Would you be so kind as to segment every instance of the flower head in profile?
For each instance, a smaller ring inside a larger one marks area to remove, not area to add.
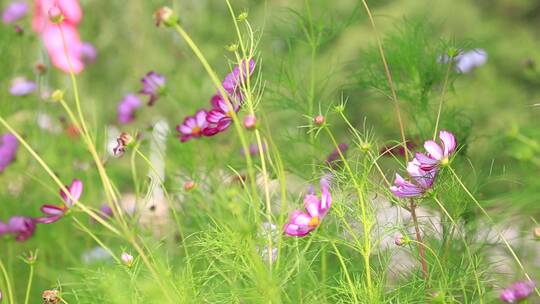
[[[535,288],[535,283],[532,281],[520,281],[515,283],[504,289],[501,293],[499,298],[504,302],[509,303],[516,303],[525,299],[529,297],[533,292]]]
[[[241,63],[234,68],[233,71],[226,75],[222,83],[223,87],[228,94],[230,99],[240,102],[244,99],[241,92],[241,88],[247,79],[247,78],[251,76],[255,68],[255,62],[252,58],[248,60],[242,60]]]
[[[455,57],[456,66],[456,70],[461,73],[468,73],[472,71],[472,70],[485,64],[487,61],[488,56],[486,51],[482,49],[474,49],[469,51],[461,53]]]
[[[141,102],[138,96],[134,94],[127,94],[121,101],[118,105],[117,110],[117,119],[120,124],[127,124],[131,122],[135,118],[135,114],[136,110],[142,106]]]
[[[132,146],[135,142],[135,139],[129,133],[123,132],[122,131],[117,138],[117,143],[116,147],[114,147],[112,151],[114,156],[119,157],[123,155],[128,147]]]
[[[236,103],[230,105],[219,95],[215,95],[212,99],[213,109],[208,112],[206,119],[209,124],[212,128],[216,128],[215,133],[223,132],[229,127],[232,121],[233,115],[233,111],[236,113],[240,110],[240,105]],[[209,133],[214,133],[213,131]]]
[[[452,133],[447,131],[441,130],[439,133],[440,144],[432,140],[429,140],[424,143],[424,147],[428,154],[416,153],[415,157],[419,164],[422,170],[429,171],[439,166],[447,165],[451,156],[455,151],[457,144],[455,137]]]
[[[413,181],[407,181],[400,175],[396,172],[396,177],[394,182],[394,186],[390,186],[390,191],[396,196],[400,198],[415,197],[422,196],[432,187],[437,173],[435,169],[428,171],[423,170],[420,166],[420,163],[415,159],[409,163],[407,167],[407,171],[412,180]]]
[[[149,96],[148,105],[150,106],[154,105],[158,98],[165,93],[165,88],[166,80],[165,76],[159,74],[153,71],[149,71],[141,80],[142,88],[139,93],[145,95]]]
[[[0,222],[0,235],[7,234],[12,234],[15,238],[15,240],[20,241],[24,241],[34,235],[36,225],[33,219],[29,217],[19,216],[12,216],[7,223]]]
[[[320,183],[321,185],[321,197],[310,191],[304,198],[304,208],[306,211],[297,210],[291,213],[288,221],[285,225],[284,230],[285,234],[290,236],[301,237],[305,236],[317,228],[328,212],[332,202],[332,197],[329,191],[329,183],[328,178],[322,178]]]
[[[4,24],[9,24],[14,23],[21,19],[25,17],[28,11],[28,5],[23,1],[13,1],[7,5],[2,13],[2,20]]]
[[[64,202],[60,205],[42,205],[40,209],[45,216],[41,217],[35,219],[36,222],[44,224],[49,224],[57,221],[72,207],[74,203],[78,201],[82,193],[83,189],[83,182],[77,179],[74,179],[70,186],[66,186],[67,189],[70,195],[66,194],[64,191],[60,190],[60,194]]]
[[[29,80],[24,77],[17,77],[12,80],[11,85],[9,91],[11,95],[16,96],[25,96],[30,94],[36,90],[37,86],[35,82]]]
[[[15,158],[16,153],[18,148],[18,143],[16,137],[10,133],[4,133],[0,138],[0,172],[3,172],[7,166],[11,164]]]
[[[188,116],[184,119],[183,124],[177,125],[176,129],[179,133],[179,137],[182,142],[186,142],[192,138],[198,138],[204,135],[210,136],[216,133],[210,134],[214,131],[209,130],[208,126],[207,117],[208,113],[204,110],[200,110],[193,116]]]

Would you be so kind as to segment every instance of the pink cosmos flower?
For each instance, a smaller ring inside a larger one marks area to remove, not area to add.
[[[454,153],[457,146],[457,143],[455,137],[452,133],[447,131],[441,130],[439,133],[439,138],[441,142],[441,145],[437,144],[434,140],[429,140],[424,143],[424,147],[428,154],[416,153],[415,157],[420,164],[421,170],[429,171],[436,167],[440,165],[444,165],[448,164],[450,156]]]
[[[34,220],[32,218],[21,216],[12,216],[7,223],[0,222],[0,235],[7,234],[14,234],[15,240],[20,241],[24,241],[29,238],[33,235],[36,227]]]
[[[164,76],[157,73],[153,71],[149,71],[141,80],[142,88],[139,93],[145,95],[149,95],[148,105],[150,106],[154,105],[158,98],[165,93],[165,87],[166,79]]]
[[[28,6],[25,2],[21,1],[13,1],[5,8],[2,14],[2,20],[4,24],[8,24],[16,22],[26,16],[28,10]]]
[[[306,211],[296,210],[290,214],[289,221],[284,225],[284,233],[290,236],[301,237],[305,236],[318,227],[328,212],[331,205],[332,199],[329,189],[328,178],[322,178],[320,183],[321,185],[321,196],[320,198],[312,192],[308,193],[304,198],[304,207]]]
[[[72,70],[75,74],[79,73],[84,69],[83,54],[82,55],[83,46],[78,33],[77,27],[82,17],[82,10],[77,0],[35,0],[34,18],[32,23],[34,31],[41,34],[46,48],[53,65],[66,73],[70,73],[70,67],[64,46],[64,42],[67,49],[67,53],[71,62]],[[63,21],[59,24],[55,24],[49,20],[48,14],[52,7],[59,9],[64,17]],[[62,38],[63,33],[64,41]]]
[[[15,158],[16,153],[18,148],[18,143],[16,137],[10,133],[4,133],[0,138],[0,172],[3,172],[7,166],[11,164]]]
[[[119,124],[127,124],[134,120],[136,110],[141,107],[141,102],[138,96],[133,94],[127,94],[118,105],[117,110],[117,116]]]
[[[249,63],[249,71],[247,71],[246,60],[242,60],[240,65],[235,67],[231,73],[227,74],[222,83],[222,85],[225,90],[229,95],[231,99],[240,101],[244,98],[241,93],[241,87],[244,82],[247,78],[251,76],[255,68],[255,61],[252,59],[250,59],[248,65]]]
[[[74,179],[70,186],[66,186],[66,187],[74,201],[69,198],[67,194],[60,190],[60,194],[64,202],[60,205],[45,205],[41,206],[40,210],[45,214],[45,217],[40,217],[35,219],[36,222],[44,224],[49,224],[57,221],[72,207],[75,202],[79,200],[83,190],[83,182],[77,179]]]
[[[37,87],[36,83],[27,79],[24,77],[17,77],[12,80],[11,85],[9,91],[11,95],[16,96],[23,96],[28,95],[35,91]]]
[[[186,142],[192,138],[198,138],[204,135],[211,134],[207,132],[213,132],[208,130],[207,114],[206,110],[200,110],[193,116],[187,116],[181,125],[177,125],[176,130],[180,133],[179,137],[182,142]]]
[[[536,284],[532,281],[521,281],[513,284],[508,287],[502,291],[499,298],[503,301],[507,303],[516,303],[529,297],[533,292]]]
[[[396,173],[396,177],[394,182],[394,186],[390,186],[390,191],[395,195],[400,198],[413,197],[422,196],[425,192],[431,188],[435,179],[437,173],[435,169],[428,171],[423,170],[420,166],[420,164],[416,158],[412,161],[408,163],[407,170],[413,181],[413,182],[405,180],[403,177]]]
[[[231,124],[233,115],[232,112],[233,111],[237,113],[240,109],[240,105],[236,103],[232,103],[232,110],[228,105],[226,100],[225,100],[218,95],[215,95],[211,101],[214,107],[207,115],[206,119],[212,128],[216,128],[216,133],[225,131]]]

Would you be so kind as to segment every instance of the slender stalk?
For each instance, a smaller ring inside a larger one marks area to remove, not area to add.
[[[452,64],[451,59],[448,64],[446,72],[440,99],[437,115],[434,132],[433,135],[433,140],[435,140],[437,135],[438,128],[441,114],[444,100],[449,78],[450,71],[452,66]]]
[[[25,299],[24,303],[27,304],[29,303],[30,293],[33,280],[34,272],[34,265],[33,263],[29,263],[30,268],[29,277],[28,281],[25,295]]]
[[[412,199],[411,198],[410,206],[410,210],[414,225],[416,238],[418,245],[420,259],[422,270],[426,284],[429,280],[429,275],[428,268],[426,260],[425,251],[425,246],[422,240],[421,232],[419,226],[417,217],[416,212],[416,205]]]
[[[469,190],[463,183],[461,179],[450,165],[448,167],[462,188],[476,205],[482,212],[493,226],[493,228],[497,234],[501,239],[522,271],[528,280],[532,281],[530,276],[525,269],[524,266],[511,246],[507,240],[497,228],[495,228],[495,224],[493,220],[479,202]],[[535,291],[539,297],[540,295],[539,289],[535,286]]]
[[[2,272],[2,274],[6,283],[7,293],[9,299],[9,303],[15,303],[13,299],[13,292],[9,276],[4,265],[3,261],[0,258],[0,269]]]
[[[405,132],[398,100],[395,87],[389,67],[386,58],[382,42],[379,35],[370,9],[368,5],[366,0],[361,0],[365,9],[367,14],[376,37],[379,52],[383,63],[386,76],[389,87],[390,88],[393,101],[402,139],[402,143],[405,153],[405,159],[408,163],[408,148],[406,142]]]

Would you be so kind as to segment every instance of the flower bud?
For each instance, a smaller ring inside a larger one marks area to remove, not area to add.
[[[227,44],[226,49],[231,52],[236,52],[238,49],[238,44],[234,43],[228,45]]]
[[[59,102],[59,101],[63,100],[64,94],[64,92],[60,90],[56,89],[58,90],[54,90],[51,95],[51,100],[55,102]]]
[[[49,20],[53,23],[58,24],[62,23],[63,19],[64,21],[64,16],[61,9],[58,6],[54,5],[48,11]]]
[[[244,118],[244,127],[249,130],[255,129],[256,125],[256,117],[253,115],[246,115]]]
[[[397,246],[401,246],[405,244],[405,242],[402,234],[398,233],[396,233],[394,237],[394,244]]]
[[[534,239],[540,240],[540,227],[535,227],[533,231],[533,236],[536,238]]]
[[[47,69],[47,67],[42,63],[37,63],[35,66],[35,70],[38,75],[44,75],[46,73]]]
[[[237,18],[238,21],[242,22],[246,20],[247,20],[248,16],[248,14],[245,10],[244,12],[240,13]]]
[[[185,191],[189,191],[195,188],[196,184],[194,181],[190,180],[183,183],[185,184],[183,186]]]
[[[316,125],[319,126],[324,125],[322,124],[326,121],[325,120],[324,116],[320,115],[317,115],[313,120]]]
[[[457,57],[459,55],[460,51],[460,50],[454,47],[450,47],[447,52],[448,57],[453,58]]]
[[[361,144],[360,147],[362,151],[367,152],[371,149],[371,144],[369,142],[365,142]]]
[[[175,25],[178,21],[178,18],[172,9],[168,7],[164,6],[155,11],[154,16],[156,26],[160,26],[162,24],[167,27],[171,27]]]
[[[134,260],[133,256],[126,252],[123,252],[121,255],[121,260],[124,265],[128,267],[131,267],[133,264],[133,260]]]
[[[47,290],[43,291],[42,295],[43,303],[59,303],[61,299],[60,296],[59,292],[60,291],[52,289],[54,290]]]
[[[125,132],[123,132],[118,136],[117,141],[117,145],[113,150],[113,155],[117,157],[118,157],[122,156],[125,152],[126,148],[127,148],[134,144],[135,142],[134,138],[129,134]]]

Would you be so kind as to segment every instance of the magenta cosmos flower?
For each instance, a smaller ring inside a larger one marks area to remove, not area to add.
[[[521,281],[513,284],[508,287],[502,291],[499,298],[503,301],[507,303],[516,303],[529,297],[533,292],[536,284],[532,281]]]
[[[20,216],[14,216],[9,219],[7,223],[0,222],[0,235],[6,234],[10,234],[14,235],[16,241],[24,241],[29,238],[33,235],[35,231],[36,225],[33,219],[28,217]]]
[[[117,110],[117,116],[119,124],[127,124],[131,122],[135,117],[135,111],[141,107],[141,102],[138,96],[134,94],[127,94],[121,101],[118,105]]]
[[[49,224],[57,221],[72,207],[75,202],[79,200],[83,190],[83,184],[79,179],[74,179],[70,186],[66,186],[66,187],[74,201],[65,193],[60,189],[60,194],[64,202],[60,205],[45,205],[41,206],[40,210],[45,214],[45,217],[36,218],[35,221],[39,223],[45,224]]]
[[[332,152],[328,155],[325,161],[328,166],[333,167],[337,164],[335,163],[340,161],[340,152],[344,155],[348,148],[348,145],[345,143],[340,143],[337,148],[334,148]]]
[[[394,186],[390,186],[390,191],[395,195],[400,198],[413,197],[422,196],[425,192],[431,188],[435,179],[437,173],[435,169],[428,171],[423,170],[420,166],[420,164],[417,159],[415,159],[409,163],[407,167],[407,171],[413,181],[406,181],[403,177],[396,173],[396,177],[394,182]]]
[[[436,142],[432,140],[429,140],[424,143],[424,147],[428,154],[416,153],[415,157],[420,164],[420,167],[424,170],[429,171],[436,167],[440,165],[444,165],[448,164],[450,156],[454,153],[457,146],[457,143],[455,137],[452,133],[447,131],[441,130],[439,133],[440,145]]]
[[[240,101],[244,98],[241,93],[241,87],[247,78],[251,76],[255,68],[255,62],[252,58],[247,62],[246,60],[242,60],[240,65],[236,66],[231,73],[227,74],[225,78],[222,83],[223,87],[228,94],[230,98],[234,100]]]
[[[231,104],[232,108],[229,105],[220,95],[215,95],[211,101],[214,108],[208,112],[206,119],[209,124],[209,129],[215,128],[215,130],[209,130],[209,133],[217,133],[225,131],[230,125],[232,121],[233,115],[233,111],[236,113],[240,110],[240,105],[234,102]]]
[[[28,95],[35,91],[37,87],[36,83],[27,79],[24,77],[17,77],[12,80],[11,85],[9,91],[11,95],[16,96],[23,96]]]
[[[26,16],[28,10],[28,6],[25,2],[21,1],[14,1],[7,5],[2,14],[2,20],[4,24],[8,24],[16,22]]]
[[[18,148],[18,143],[16,137],[10,133],[5,133],[0,138],[0,172],[3,172],[7,166],[11,164],[15,158],[16,152]]]
[[[157,73],[153,71],[150,71],[141,79],[142,87],[139,94],[147,95],[149,96],[148,105],[150,106],[154,105],[158,98],[165,93],[165,87],[166,79],[164,76]]]
[[[176,129],[180,134],[179,137],[182,142],[186,142],[192,138],[198,138],[204,135],[212,135],[213,130],[209,129],[207,119],[207,114],[206,110],[201,109],[193,116],[187,116],[184,120],[182,124],[177,126]]]
[[[331,205],[332,199],[329,189],[328,180],[327,178],[322,178],[320,183],[321,185],[321,196],[320,198],[311,191],[304,198],[304,207],[306,211],[297,210],[291,213],[288,222],[284,225],[284,233],[290,236],[301,237],[305,236],[318,227],[323,219],[326,215]]]

